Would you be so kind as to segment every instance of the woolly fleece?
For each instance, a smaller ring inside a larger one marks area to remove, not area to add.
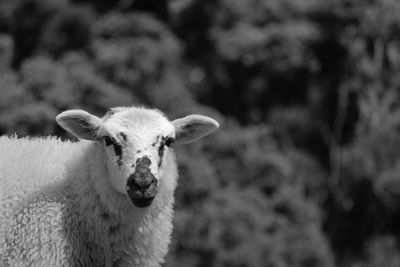
[[[0,266],[156,266],[160,266],[167,251],[172,229],[173,204],[174,200],[173,193],[176,186],[177,172],[175,157],[172,148],[166,159],[168,168],[160,179],[159,191],[152,205],[144,209],[136,208],[127,196],[114,191],[105,175],[104,153],[99,144],[87,141],[73,142],[63,142],[53,137],[32,139],[24,138],[0,137]]]

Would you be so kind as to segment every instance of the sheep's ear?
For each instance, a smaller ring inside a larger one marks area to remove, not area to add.
[[[98,135],[99,131],[103,125],[103,123],[101,119],[85,111],[81,110],[69,110],[63,112],[56,116],[56,122],[63,128],[77,137],[81,139],[92,140],[98,140]]]
[[[218,122],[213,119],[212,118],[200,115],[190,115],[185,117],[177,119],[172,122],[175,128],[176,134],[175,142],[178,144],[184,144],[193,142],[215,131],[219,126]]]

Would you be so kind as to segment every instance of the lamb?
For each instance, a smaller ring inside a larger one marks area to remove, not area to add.
[[[209,117],[198,115],[190,115],[170,122],[160,111],[138,107],[118,107],[110,110],[104,117],[100,118],[82,110],[70,110],[60,113],[56,118],[57,123],[80,140],[78,142],[62,141],[54,137],[38,138],[0,137],[0,266],[160,266],[168,249],[172,227],[174,192],[177,182],[177,167],[172,144],[186,144],[197,140],[215,131],[219,126],[217,122]]]

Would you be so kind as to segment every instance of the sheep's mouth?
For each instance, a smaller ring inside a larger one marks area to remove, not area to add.
[[[151,205],[155,197],[150,197],[152,198],[130,198],[132,202],[135,206],[139,208],[143,208],[147,207]]]

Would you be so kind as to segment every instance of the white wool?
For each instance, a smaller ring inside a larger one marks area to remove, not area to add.
[[[136,208],[127,196],[114,191],[107,177],[107,172],[104,162],[105,154],[98,143],[86,141],[74,142],[63,142],[53,137],[32,139],[26,138],[20,139],[9,137],[0,137],[0,266],[160,266],[167,251],[172,227],[173,204],[174,200],[173,193],[176,186],[177,171],[174,153],[171,149],[166,156],[166,168],[159,180],[159,191],[151,206],[144,209]]]

